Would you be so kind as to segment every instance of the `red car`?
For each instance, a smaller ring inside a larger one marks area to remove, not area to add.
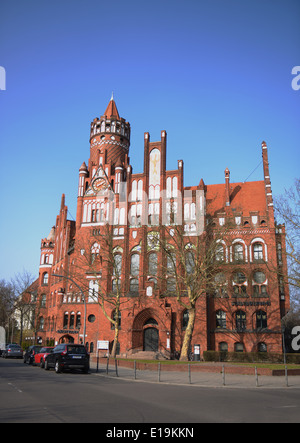
[[[46,356],[53,350],[53,347],[42,347],[38,353],[34,355],[34,364],[40,365],[41,368],[44,368],[45,360]]]

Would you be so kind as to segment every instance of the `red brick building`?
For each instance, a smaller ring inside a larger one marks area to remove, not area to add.
[[[90,134],[90,156],[88,164],[83,163],[79,170],[79,179],[76,221],[68,221],[64,194],[56,222],[47,238],[42,239],[38,291],[39,307],[36,311],[38,334],[44,344],[50,341],[57,343],[65,341],[85,342],[91,352],[95,351],[99,340],[114,341],[114,330],[93,296],[99,292],[99,284],[105,293],[114,293],[116,282],[115,273],[106,266],[100,239],[106,225],[111,226],[112,243],[118,258],[122,296],[120,319],[119,353],[129,355],[141,351],[154,350],[171,357],[180,352],[188,315],[171,292],[175,278],[162,271],[163,252],[151,245],[151,239],[160,233],[160,226],[183,225],[183,237],[192,242],[205,232],[208,218],[218,227],[230,223],[231,228],[219,242],[215,291],[200,298],[197,303],[196,320],[191,345],[200,344],[201,353],[206,350],[220,350],[254,352],[259,351],[282,352],[281,319],[289,308],[289,290],[278,277],[275,270],[282,267],[286,272],[284,227],[275,224],[266,142],[262,142],[263,181],[230,183],[230,171],[226,168],[223,184],[205,185],[202,178],[197,186],[184,187],[184,163],[180,159],[176,170],[166,171],[167,133],[162,131],[160,141],[151,142],[149,133],[144,133],[144,171],[134,174],[129,160],[130,124],[120,117],[113,97],[102,117],[92,120]],[[107,305],[107,312],[112,315],[112,309]],[[86,265],[81,264],[86,256]]]

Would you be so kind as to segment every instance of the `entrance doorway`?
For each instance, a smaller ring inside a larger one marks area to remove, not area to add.
[[[157,352],[159,347],[159,334],[158,329],[149,327],[151,328],[146,328],[144,331],[144,344],[143,349],[144,351],[148,351]]]

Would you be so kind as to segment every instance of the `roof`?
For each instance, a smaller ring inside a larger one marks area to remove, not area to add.
[[[119,113],[118,112],[117,107],[112,95],[111,99],[108,105],[104,114],[105,114],[107,118],[115,117],[118,119],[120,119]]]
[[[252,182],[230,183],[230,208],[234,209],[238,212],[242,212],[246,216],[253,212],[259,211],[262,214],[266,214],[267,210],[266,204],[265,187],[264,181],[256,181]],[[207,205],[207,212],[213,216],[220,212],[225,212],[225,183],[223,184],[207,185],[206,201]]]

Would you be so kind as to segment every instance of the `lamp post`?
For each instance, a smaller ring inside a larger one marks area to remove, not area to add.
[[[70,280],[80,291],[82,295],[82,298],[84,302],[84,321],[83,338],[83,344],[85,345],[86,327],[86,301],[84,293],[79,285],[71,278],[63,275],[57,274],[51,274],[53,275],[51,276],[64,278]]]

